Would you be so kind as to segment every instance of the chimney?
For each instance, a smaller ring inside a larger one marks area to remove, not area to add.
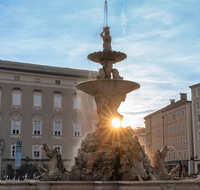
[[[180,100],[186,100],[187,102],[187,93],[180,93]]]
[[[175,103],[175,99],[170,99],[170,103],[172,104]]]

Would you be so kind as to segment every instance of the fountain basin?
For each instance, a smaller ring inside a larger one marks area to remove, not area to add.
[[[97,181],[87,182],[77,181],[65,182],[61,181],[37,182],[34,181],[30,182],[0,182],[0,190],[54,190],[73,190],[103,190],[101,189],[108,190],[133,190],[131,189],[138,190],[171,190],[199,190],[200,184],[200,180],[180,180],[176,181],[136,181],[132,182],[122,181],[115,181],[105,182]]]
[[[140,88],[140,86],[138,83],[130,81],[117,79],[101,79],[97,80],[92,80],[84,82],[82,82],[76,85],[76,88],[92,96],[96,96],[94,95],[98,93],[100,94],[104,94],[106,96],[111,97],[109,96],[122,95],[127,94],[134,90],[136,90]]]
[[[106,52],[106,51],[101,52],[103,51],[100,51],[96,52],[89,54],[87,58],[92,61],[98,63],[100,63],[104,61],[105,60],[109,60],[113,62],[114,63],[119,62],[125,59],[127,58],[125,57],[127,57],[125,53],[114,51],[110,51]]]

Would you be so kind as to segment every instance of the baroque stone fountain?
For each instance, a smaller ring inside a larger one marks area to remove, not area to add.
[[[38,179],[43,178],[47,181],[133,181],[156,180],[167,180],[174,179],[180,167],[179,165],[168,174],[165,169],[164,157],[166,157],[167,147],[157,151],[154,155],[152,165],[150,160],[144,149],[140,144],[137,136],[133,136],[131,132],[128,128],[114,128],[111,121],[116,118],[121,121],[124,117],[116,111],[122,102],[125,101],[126,95],[128,93],[139,88],[139,84],[135,82],[123,80],[117,69],[113,68],[113,64],[123,60],[127,57],[124,53],[112,51],[111,46],[111,38],[109,30],[109,27],[105,27],[100,35],[103,40],[103,51],[95,52],[88,55],[88,59],[101,64],[102,68],[99,71],[99,75],[96,80],[91,80],[77,84],[76,88],[94,97],[97,105],[97,113],[99,117],[99,121],[97,125],[97,129],[93,133],[89,133],[81,142],[81,146],[78,150],[78,154],[75,158],[75,165],[71,166],[71,171],[67,172],[63,164],[61,157],[55,149],[51,149],[47,144],[42,145],[47,156],[50,160],[49,171],[38,165],[38,169],[41,175],[36,178]]]
[[[50,160],[49,171],[38,165],[38,169],[41,175],[36,178],[38,179],[43,178],[47,181],[129,181],[164,180],[174,179],[180,167],[179,165],[168,174],[165,169],[165,165],[164,158],[166,157],[167,147],[157,151],[154,155],[152,165],[150,160],[144,149],[140,144],[137,136],[133,136],[131,132],[128,128],[114,128],[111,121],[116,118],[121,121],[124,117],[116,111],[120,105],[125,99],[128,93],[139,88],[139,84],[135,82],[124,80],[119,74],[117,69],[113,68],[113,64],[123,60],[127,57],[126,54],[120,52],[112,51],[111,46],[111,38],[109,30],[109,27],[105,27],[100,35],[103,40],[103,51],[95,52],[88,55],[88,59],[101,64],[103,68],[99,69],[99,74],[96,80],[91,80],[77,84],[76,88],[94,97],[97,105],[97,113],[99,117],[99,121],[97,125],[97,129],[93,133],[89,133],[81,142],[81,146],[78,150],[78,154],[75,158],[75,165],[71,166],[71,171],[67,172],[63,164],[61,157],[55,149],[51,149],[47,144],[42,145],[47,156]]]
[[[119,74],[118,70],[112,67],[114,64],[127,58],[125,53],[113,51],[111,48],[111,38],[109,30],[109,27],[104,27],[103,31],[100,35],[103,40],[103,51],[95,52],[88,55],[88,59],[94,62],[100,63],[103,67],[99,70],[99,74],[96,80],[91,80],[77,84],[76,88],[94,97],[97,105],[97,111],[99,118],[96,131],[87,135],[85,139],[81,142],[81,147],[78,151],[78,155],[75,159],[75,165],[73,166],[69,176],[69,180],[99,181],[115,181],[119,180],[124,181],[137,181],[163,179],[174,179],[179,169],[178,165],[169,175],[165,170],[164,159],[166,155],[167,149],[165,146],[158,154],[158,151],[154,158],[155,168],[151,165],[150,160],[145,152],[144,147],[140,145],[137,136],[133,137],[132,133],[126,128],[113,128],[111,123],[114,118],[117,118],[121,121],[123,117],[117,110],[122,102],[125,101],[126,95],[133,90],[137,90],[140,86],[138,83],[125,80]]]

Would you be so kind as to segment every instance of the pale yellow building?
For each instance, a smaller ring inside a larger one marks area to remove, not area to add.
[[[30,176],[36,174],[37,170],[36,168],[38,164],[48,167],[48,159],[41,147],[42,143],[47,142],[52,148],[56,148],[63,156],[64,163],[68,170],[72,164],[77,153],[77,149],[80,147],[80,143],[84,136],[93,130],[94,124],[93,120],[95,119],[94,114],[95,110],[94,99],[90,96],[76,90],[75,85],[79,82],[96,78],[97,72],[92,71],[66,68],[46,66],[8,61],[0,60],[0,177],[7,175],[12,178],[15,170],[18,177],[26,173]],[[21,167],[15,167],[16,147],[16,141],[22,141]]]
[[[147,141],[147,146],[148,154],[152,157],[155,151],[160,149],[165,145],[169,147],[169,149],[166,160],[166,165],[171,169],[179,163],[179,160],[181,160],[184,166],[184,170],[189,173],[194,173],[193,166],[193,162],[191,158],[193,154],[193,146],[192,123],[192,114],[191,101],[187,101],[187,94],[180,93],[180,100],[176,101],[174,100],[170,100],[170,104],[167,106],[145,117],[146,135],[148,136]]]

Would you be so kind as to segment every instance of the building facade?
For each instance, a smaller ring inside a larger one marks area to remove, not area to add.
[[[67,169],[72,165],[81,141],[85,135],[93,130],[95,117],[94,115],[95,111],[94,98],[75,89],[76,84],[83,81],[96,78],[97,73],[92,71],[54,67],[37,65],[33,64],[21,63],[0,60],[0,162],[1,166],[0,177],[8,175],[12,177],[14,173],[20,177],[23,173],[27,173],[33,177],[37,174],[36,168],[38,164],[45,166],[48,164],[48,159],[40,146],[45,142],[53,148],[56,148],[62,154],[65,165]],[[17,140],[22,142],[21,167],[15,167],[16,145]]]
[[[193,162],[191,158],[193,154],[193,146],[192,114],[191,101],[187,101],[187,94],[180,93],[180,100],[175,102],[175,100],[170,100],[170,104],[167,106],[145,117],[146,134],[148,134],[147,143],[148,149],[148,153],[152,159],[152,157],[156,150],[160,150],[164,146],[168,146],[169,150],[167,154],[166,160],[166,164],[169,170],[178,165],[180,160],[181,160],[184,166],[184,170],[186,174],[194,173],[193,166]]]
[[[152,158],[156,150],[161,149],[163,146],[163,127],[162,114],[161,110],[159,110],[149,115],[144,118],[145,120],[145,126],[146,132],[145,130],[146,136],[146,151],[149,157]]]
[[[191,90],[192,106],[192,111],[193,115],[192,119],[193,127],[193,132],[194,156],[193,154],[194,164],[195,172],[198,173],[200,173],[200,83],[192,86],[190,86]]]

